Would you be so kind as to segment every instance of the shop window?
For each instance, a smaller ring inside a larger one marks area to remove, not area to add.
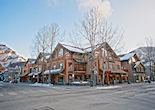
[[[58,82],[64,83],[63,82],[63,77],[59,77]]]

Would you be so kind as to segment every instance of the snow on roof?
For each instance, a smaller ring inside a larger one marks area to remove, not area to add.
[[[61,44],[62,46],[70,51],[80,53],[85,53],[84,50],[78,47],[76,47],[64,44]]]
[[[62,69],[50,69],[52,70],[47,70],[43,73],[46,74],[57,74],[62,72]]]
[[[26,62],[17,62],[9,64],[8,68],[9,67],[13,67],[14,68],[19,67],[23,67],[25,63]]]
[[[31,59],[29,58],[28,60],[28,64],[34,64],[36,60],[37,59]]]
[[[123,61],[129,60],[129,59],[135,55],[135,53],[127,53],[129,54],[125,54],[125,55],[120,57],[120,60]]]
[[[35,75],[36,76],[40,74],[40,72],[32,72],[28,74],[28,76],[32,76]]]

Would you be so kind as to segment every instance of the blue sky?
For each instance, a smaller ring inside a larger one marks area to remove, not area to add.
[[[62,29],[68,32],[73,28],[75,22],[78,22],[81,18],[84,12],[84,8],[79,8],[81,0],[70,0],[0,0],[0,43],[3,43],[9,46],[15,50],[20,54],[26,57],[31,57],[31,47],[33,43],[32,41],[35,37],[35,35],[44,25],[49,24],[54,22],[59,24]],[[124,37],[125,52],[136,48],[144,44],[144,36],[150,36],[155,37],[155,31],[154,33],[155,25],[155,0],[109,0],[111,5],[112,13],[109,19],[114,26],[118,26],[125,31]],[[87,0],[88,2],[94,0]]]

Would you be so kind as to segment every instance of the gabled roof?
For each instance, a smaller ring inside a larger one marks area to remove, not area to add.
[[[50,53],[46,53],[40,52],[38,56],[39,57],[40,56],[41,57],[45,57],[47,60],[49,58],[51,54]],[[37,57],[37,59],[38,59],[38,58]]]
[[[136,53],[127,53],[129,54],[119,55],[121,61],[126,61],[133,57]]]
[[[83,49],[87,52],[91,52],[92,50],[90,46],[86,48]],[[104,43],[95,45],[94,49],[100,48],[98,47],[100,46]]]
[[[134,68],[135,68],[141,64],[144,68],[144,66],[141,61],[137,61],[135,64]]]
[[[114,58],[119,58],[115,52],[107,42],[104,42],[100,44],[99,43],[97,49],[99,49],[103,47],[108,51],[110,51],[112,56],[116,57]]]
[[[63,47],[72,52],[83,53],[85,53],[83,49],[78,47],[73,46],[64,44],[61,44]]]
[[[61,43],[58,43],[58,44],[55,49],[59,46],[61,46],[71,52],[80,53],[88,53],[92,51],[91,48],[92,47],[82,48],[78,47],[65,44]],[[94,50],[102,48],[104,45],[105,47],[107,50],[107,51],[111,51],[112,52],[114,56],[118,58],[118,56],[116,54],[107,42],[106,42],[99,44],[95,45]],[[54,49],[53,53],[55,51]]]
[[[29,58],[27,61],[28,64],[34,64],[36,60],[37,59],[33,59]]]
[[[17,63],[13,63],[9,64],[8,68],[11,68],[9,67],[14,68],[17,66],[22,67],[25,65],[25,62],[15,62]]]

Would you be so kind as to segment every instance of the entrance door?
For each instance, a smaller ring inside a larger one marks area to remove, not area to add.
[[[55,75],[51,75],[51,83],[54,84],[55,84]]]

